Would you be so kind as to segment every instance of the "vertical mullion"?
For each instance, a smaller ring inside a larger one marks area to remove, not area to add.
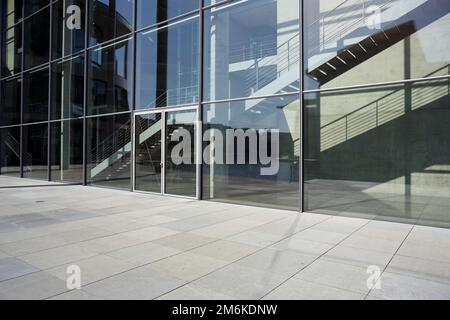
[[[88,77],[89,57],[87,49],[89,38],[89,0],[85,0],[85,19],[84,23],[85,27],[85,34],[83,54],[84,54],[84,66],[83,70],[84,74],[83,95],[83,185],[86,186],[88,181],[87,180],[87,121],[86,117],[87,113],[87,109]]]
[[[203,64],[204,56],[203,58],[204,48],[204,34],[203,30],[204,26],[204,19],[203,0],[199,0],[200,11],[199,18],[199,43],[198,48],[199,52],[198,69],[198,98],[197,119],[196,142],[195,144],[196,148],[196,196],[198,200],[203,200],[203,162],[202,158],[203,152],[203,144],[202,140],[203,132],[203,107],[202,103],[203,99],[204,71]]]
[[[20,177],[24,179],[24,173],[23,169],[24,165],[23,157],[24,153],[24,147],[23,149],[24,141],[23,127],[24,121],[24,70],[25,52],[24,47],[25,41],[24,37],[25,33],[24,31],[25,25],[24,20],[25,22],[25,1],[22,4],[22,18],[20,22],[21,26],[21,66],[20,70],[21,86],[21,106],[20,125],[21,123],[20,130]]]
[[[299,190],[300,212],[304,212],[305,210],[304,201],[305,197],[304,190],[304,171],[305,138],[305,128],[304,99],[304,37],[304,0],[299,0],[299,38],[300,44],[299,48],[300,52],[300,61],[299,65],[300,71],[299,77],[300,81],[300,122],[300,148],[299,171]]]
[[[52,51],[53,53],[53,31],[52,33],[53,27],[53,11],[54,3],[51,1],[49,9],[49,20],[50,18],[49,24],[50,28],[49,29],[49,53],[48,57],[49,61],[48,66],[48,107],[48,116],[47,120],[48,122],[48,126],[47,135],[48,133],[47,142],[48,146],[47,147],[47,168],[48,172],[47,173],[48,181],[51,181],[52,177],[51,176],[51,142],[52,144],[51,125],[50,120],[51,120],[52,90],[52,66],[51,61],[53,56]]]
[[[130,182],[130,189],[132,193],[135,188],[135,151],[136,147],[135,142],[135,117],[136,91],[136,59],[137,37],[136,33],[137,25],[137,17],[136,19],[137,11],[137,1],[139,0],[134,0],[133,3],[132,25],[133,27],[131,44],[132,42],[132,60],[130,68],[131,68],[131,105],[131,135],[130,139],[131,145],[131,160],[130,175],[131,173]]]
[[[161,172],[161,194],[165,196],[166,190],[166,111],[162,111],[161,114],[161,161],[162,165]]]

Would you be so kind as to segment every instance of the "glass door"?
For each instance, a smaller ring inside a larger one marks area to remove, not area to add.
[[[195,151],[196,131],[196,119],[197,115],[196,110],[183,110],[179,111],[173,111],[165,113],[166,134],[165,178],[165,188],[164,193],[175,195],[191,197],[196,197],[196,178],[197,174],[195,158],[196,150]]]
[[[174,111],[158,111],[135,114],[135,138],[134,171],[135,178],[134,189],[139,191],[196,198],[197,194],[196,136],[197,129],[196,124],[197,113],[196,109],[183,109]]]
[[[135,115],[135,189],[141,191],[158,193],[162,193],[162,189],[163,185],[162,180],[163,179],[162,174],[162,153],[163,149],[162,142],[162,136],[163,122],[161,113],[146,113],[146,114]]]

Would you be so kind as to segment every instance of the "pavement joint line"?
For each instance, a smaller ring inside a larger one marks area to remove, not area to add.
[[[384,273],[385,273],[388,267],[398,253],[400,249],[403,245],[407,239],[410,235],[413,230],[416,226],[414,224],[410,229],[408,233],[404,238],[401,243],[398,247],[395,252],[392,256],[391,258],[383,269],[380,275],[377,280],[377,282],[380,281],[380,278],[381,280]],[[373,290],[373,287],[371,290],[370,288],[368,292],[366,295],[364,300],[367,300]]]
[[[65,244],[41,250],[36,251],[29,253],[16,256],[15,257],[19,258],[30,254],[39,253],[49,250],[64,247],[68,245],[75,245],[77,244],[100,239],[118,235],[124,233],[123,231],[119,231],[106,236],[96,237],[81,241],[69,242]],[[0,243],[0,247],[6,244],[11,244],[17,242],[31,240],[35,240],[46,237],[51,235],[54,236],[63,235],[69,231],[62,231],[64,232],[51,233],[47,235],[42,235],[35,237],[22,239],[22,240]],[[178,220],[176,221],[181,221],[191,219],[208,215],[212,213],[218,213],[221,211],[225,211],[232,210],[232,208],[228,208],[224,210],[223,209],[196,216]],[[137,231],[145,229],[152,227],[162,227],[164,223],[159,225],[148,225],[141,228],[141,227],[127,231],[125,232]],[[238,218],[234,217],[220,222],[220,223],[230,221],[241,218],[247,216],[254,214],[252,213],[248,213]],[[91,227],[100,229],[104,231],[109,231],[102,228],[103,224],[99,226],[95,226]],[[108,217],[123,214],[122,213],[101,216],[100,217]],[[130,224],[134,222],[139,222],[139,219],[130,219]],[[202,227],[206,227],[218,224],[213,222]],[[79,220],[79,222],[84,221],[91,219],[95,219],[99,217],[94,217],[86,219],[82,220]],[[195,228],[190,230],[179,232],[190,232],[200,228]],[[70,230],[71,232],[81,230],[84,228],[77,228],[79,229]],[[89,228],[88,224],[85,227]],[[172,231],[178,231],[177,229]]]
[[[85,286],[87,287],[98,282],[132,271],[140,268],[149,266],[153,264],[169,258],[172,258],[179,255],[184,254],[208,245],[213,244],[217,242],[223,241],[226,239],[216,239],[212,241],[172,255],[153,261],[149,263],[138,266],[127,270],[92,282]],[[220,270],[241,260],[252,255],[270,247],[279,242],[287,239],[293,235],[284,238],[265,247],[263,247],[256,251],[250,254],[233,261],[208,273],[190,281],[188,281],[182,285],[175,288],[161,295],[154,298],[153,300],[157,299],[160,297],[180,288],[200,279],[210,274]],[[275,221],[271,221],[262,225],[253,227],[250,229],[234,234],[235,235],[247,232],[256,228],[273,223]],[[300,232],[308,229],[332,218],[331,216],[307,228],[297,231]],[[66,291],[50,297],[45,298],[50,299],[58,296],[73,291],[71,290]],[[291,217],[285,217],[277,220],[278,222],[287,219]],[[179,279],[175,277],[173,277],[179,280],[184,281],[183,279]],[[225,241],[236,242],[231,240],[227,240]],[[117,250],[113,250],[112,252]]]
[[[255,251],[232,262],[201,276],[186,283],[165,293],[158,296],[153,299],[155,300],[161,297],[179,289],[194,282],[207,276],[213,273],[221,270],[242,260],[246,258],[256,254],[277,244],[292,237],[294,235],[309,229],[333,218],[329,217],[306,228],[293,233],[292,234],[281,239],[271,244],[261,248]],[[303,214],[299,214],[300,217]]]
[[[372,222],[374,220],[368,220],[366,223],[352,232],[346,237],[329,249],[324,252],[311,262],[307,264],[294,274],[284,281],[275,287],[270,291],[260,298],[259,300],[261,300],[280,287],[288,281],[292,279],[314,263],[316,262],[329,252],[335,248],[353,235],[360,230]]]

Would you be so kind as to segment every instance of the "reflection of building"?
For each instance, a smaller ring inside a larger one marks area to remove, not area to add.
[[[275,0],[205,1],[205,8],[199,8],[199,0],[120,1],[65,0],[42,6],[33,2],[1,0],[1,50],[0,157],[2,174],[85,184],[261,206],[313,211],[329,214],[344,214],[414,223],[448,226],[449,195],[450,140],[447,133],[450,122],[449,94],[450,6],[442,0]],[[269,164],[250,147],[252,143],[261,148],[259,135],[244,137],[245,141],[234,149],[247,163],[223,162],[216,154],[217,150],[230,151],[220,139],[228,130],[279,130],[279,150],[267,149],[278,158],[278,172],[268,175],[260,174]],[[85,23],[79,31],[65,28],[65,7],[78,4]],[[193,160],[188,163],[174,162],[181,141],[173,140],[181,132],[188,132],[195,154],[178,155]],[[200,162],[206,155],[211,162]]]

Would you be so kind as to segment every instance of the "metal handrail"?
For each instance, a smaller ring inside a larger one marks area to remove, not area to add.
[[[323,129],[345,118],[346,117],[358,112],[365,108],[366,108],[394,94],[404,89],[399,89],[394,91],[363,106],[349,113],[334,121],[320,128]],[[431,76],[437,73],[442,70],[447,69],[449,70],[449,75],[450,73],[450,64],[448,64],[424,76],[423,78],[426,78]]]
[[[323,150],[331,147],[335,143],[342,140],[346,141],[350,138],[360,134],[366,129],[371,126],[371,128],[380,126],[380,125],[396,118],[401,114],[397,107],[402,105],[403,100],[403,96],[393,96],[401,92],[404,89],[398,89],[363,106],[335,120],[320,128],[322,139],[321,146]],[[450,73],[450,64],[442,67],[425,76],[425,77],[429,77],[445,69]],[[425,94],[425,100],[435,96],[435,91]],[[369,114],[372,121],[360,121],[367,118]],[[450,80],[446,92],[450,95]],[[382,114],[379,112],[384,109]],[[356,123],[355,125],[351,126],[352,123]],[[382,102],[388,99],[388,102]],[[360,112],[365,110],[368,110],[362,113]],[[388,107],[386,110],[386,104]]]

